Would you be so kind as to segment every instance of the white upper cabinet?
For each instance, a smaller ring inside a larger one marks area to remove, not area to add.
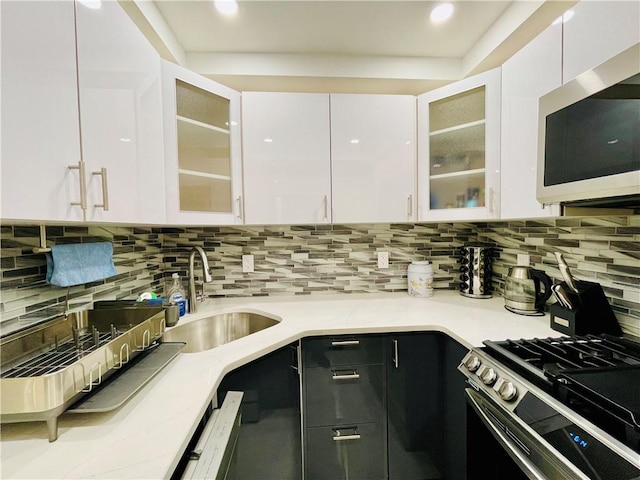
[[[83,221],[83,212],[79,205],[81,197],[79,171],[68,166],[78,167],[80,160],[80,138],[78,120],[78,101],[76,77],[76,56],[74,26],[74,4],[70,2],[49,2],[1,1],[0,6],[1,31],[2,103],[1,180],[1,219]]]
[[[255,92],[244,92],[242,96],[242,126],[245,224],[258,224],[327,223],[331,221],[331,180],[329,114],[329,95],[325,94]]]
[[[82,154],[86,169],[87,221],[162,223],[165,219],[163,135],[160,57],[117,2],[102,2],[99,8],[93,9],[78,1],[77,6],[77,40]]]
[[[331,94],[331,163],[333,210],[333,223],[362,222],[393,222],[416,221],[415,209],[416,199],[416,100],[415,96],[397,95]]]
[[[536,200],[538,117],[539,98],[552,90],[561,86],[562,52],[562,25],[558,23],[551,26],[508,60],[502,65],[501,168],[501,219],[532,218],[560,215],[558,205],[544,207]]]
[[[162,115],[159,56],[116,2],[102,2],[100,9],[90,9],[79,2],[2,2],[2,218],[20,220],[164,223],[164,194],[161,187],[163,178]]]
[[[166,191],[167,220],[169,224],[230,224],[243,223],[240,115],[240,93],[172,63],[162,61],[162,80],[164,115]]]
[[[572,18],[564,23],[563,41],[563,83],[567,83],[582,73],[587,71],[640,42],[640,1],[582,1],[572,8],[574,14]]]
[[[499,218],[500,192],[500,115],[501,88],[500,67],[418,96],[418,170],[419,220],[466,220]]]

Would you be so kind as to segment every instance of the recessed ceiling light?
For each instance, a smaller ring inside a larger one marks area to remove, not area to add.
[[[236,0],[214,0],[214,6],[221,14],[229,16],[237,14],[238,9],[238,4]]]
[[[454,11],[454,7],[453,3],[447,2],[440,4],[433,9],[430,14],[430,19],[432,23],[438,24],[443,22],[450,18]]]
[[[556,19],[553,23],[553,25],[555,25],[561,23],[565,23],[569,21],[574,15],[574,11],[572,10],[567,10],[564,14]]]

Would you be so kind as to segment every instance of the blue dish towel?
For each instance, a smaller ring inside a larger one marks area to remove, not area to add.
[[[100,242],[98,243],[74,244],[51,246],[51,252],[46,252],[47,268],[46,280],[49,284],[62,287],[79,285],[105,279],[117,274],[112,257],[114,247],[108,242]]]

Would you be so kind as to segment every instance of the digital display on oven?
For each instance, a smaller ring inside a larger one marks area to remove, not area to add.
[[[569,431],[569,436],[579,447],[583,448],[583,449],[587,447],[589,443],[583,436],[572,431]]]
[[[528,392],[516,408],[515,413],[537,433],[564,456],[567,460],[589,476],[605,480],[630,480],[640,478],[640,470],[620,456],[604,444],[533,395]]]

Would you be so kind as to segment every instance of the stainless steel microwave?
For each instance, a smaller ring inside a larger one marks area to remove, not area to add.
[[[616,199],[627,199],[635,203],[640,197],[640,43],[540,98],[539,107],[538,163],[537,174],[537,200],[543,204],[560,203],[564,204],[588,201],[615,203]]]

